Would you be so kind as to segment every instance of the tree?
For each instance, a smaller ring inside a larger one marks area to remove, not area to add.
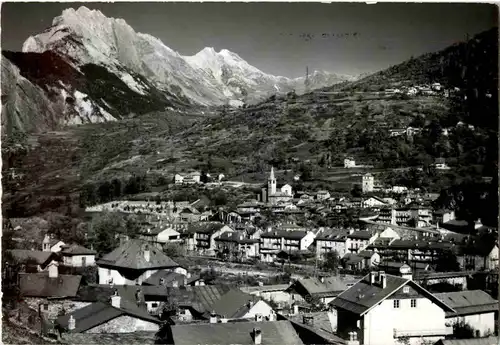
[[[104,212],[94,217],[89,224],[89,242],[98,253],[107,253],[116,248],[119,245],[118,234],[124,234],[130,237],[135,237],[140,226],[137,219],[133,216],[124,216],[118,213],[110,212]]]
[[[182,257],[185,255],[185,251],[183,247],[180,244],[171,242],[173,243],[169,243],[164,246],[164,252],[167,256],[172,257]]]
[[[436,271],[439,272],[455,272],[460,270],[460,264],[459,264],[456,256],[453,252],[449,251],[445,251],[437,257],[436,264]]]
[[[470,339],[475,337],[475,329],[467,323],[463,321],[462,321],[455,323],[453,326],[453,337],[456,339]]]
[[[340,264],[340,258],[339,253],[335,250],[328,252],[325,255],[325,261],[323,264],[324,269],[334,272],[334,274],[336,274],[338,270],[338,268]]]

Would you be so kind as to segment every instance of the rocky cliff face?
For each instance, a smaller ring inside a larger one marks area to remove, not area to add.
[[[276,93],[284,93],[294,90],[299,93],[304,91],[304,78],[293,79],[266,74],[248,63],[236,54],[224,49],[219,52],[207,47],[194,56],[182,56],[152,36],[136,32],[122,19],[108,18],[100,12],[81,7],[77,9],[68,9],[53,20],[52,26],[41,33],[28,38],[25,42],[21,53],[3,52],[2,67],[4,71],[2,101],[4,123],[1,129],[9,131],[15,128],[25,131],[41,131],[63,125],[112,121],[129,115],[193,106],[241,105],[245,102],[255,102]],[[350,78],[323,72],[315,72],[310,79],[311,89],[343,81]]]

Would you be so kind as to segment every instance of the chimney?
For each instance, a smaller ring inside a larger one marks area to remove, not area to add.
[[[145,258],[146,262],[149,262],[150,260],[150,254],[149,247],[147,244],[144,248],[144,260]]]
[[[220,322],[223,323],[228,323],[228,320],[225,315],[221,317]]]
[[[160,278],[159,281],[159,285],[163,286],[164,284],[165,286],[165,282],[164,278]]]
[[[74,315],[70,315],[70,317],[68,321],[68,330],[74,330],[76,327],[76,322],[73,316]]]
[[[179,286],[179,282],[177,280],[173,280],[172,283],[172,287],[174,288],[178,288]]]
[[[303,315],[303,324],[306,325],[311,326],[311,328],[314,324],[314,317],[311,315]]]
[[[276,321],[276,314],[274,310],[271,310],[271,311],[269,315],[269,321]]]
[[[295,315],[299,314],[299,306],[296,304],[294,304],[293,307],[293,315]]]
[[[325,279],[322,275],[319,279],[321,283],[324,283]]]
[[[111,298],[111,305],[115,308],[120,308],[121,302],[121,297],[119,295],[117,289],[116,291],[115,289],[114,294]]]
[[[217,323],[217,317],[214,311],[212,311],[211,315],[210,313],[210,318],[209,322],[212,323]]]
[[[52,261],[49,265],[48,269],[49,273],[49,277],[52,278],[57,278],[58,276],[58,263],[54,261]]]
[[[370,285],[371,285],[375,284],[376,272],[372,271],[371,273],[370,271],[369,277],[370,281]]]
[[[379,281],[382,288],[385,289],[387,284],[387,278],[385,272],[381,271],[380,273],[379,271]]]
[[[261,329],[256,327],[256,328],[253,329],[254,341],[254,345],[260,345],[262,341],[262,333]]]

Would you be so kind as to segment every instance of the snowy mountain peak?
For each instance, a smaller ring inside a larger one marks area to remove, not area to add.
[[[213,105],[226,104],[230,101],[246,99],[260,99],[274,93],[277,85],[282,92],[287,92],[292,89],[297,89],[297,83],[303,83],[299,80],[270,75],[249,64],[236,53],[223,49],[218,52],[212,47],[206,47],[193,56],[183,56],[168,47],[159,39],[147,34],[137,32],[122,19],[108,18],[102,12],[82,6],[77,9],[67,9],[54,19],[52,27],[37,35],[28,38],[23,46],[23,52],[36,52],[40,53],[50,50],[64,57],[76,67],[88,64],[103,66],[109,71],[115,74],[133,90],[141,95],[145,92],[137,75],[158,88],[203,105]],[[325,80],[315,84],[330,82],[332,78],[321,78]]]

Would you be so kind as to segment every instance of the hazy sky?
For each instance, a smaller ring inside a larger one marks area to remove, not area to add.
[[[439,50],[456,42],[497,25],[498,10],[494,5],[480,4],[385,4],[367,5],[363,3],[336,3],[332,4],[310,3],[85,3],[88,8],[101,10],[108,17],[122,18],[138,32],[148,33],[161,39],[166,45],[184,55],[192,55],[208,45],[218,50],[225,48],[237,53],[251,64],[268,73],[292,77],[305,75],[305,68],[357,75],[382,69],[423,53]],[[3,3],[1,8],[2,50],[20,50],[26,38],[41,31],[50,26],[54,17],[60,15],[63,9],[70,7],[79,7],[84,3]],[[314,35],[310,40],[304,34]]]

